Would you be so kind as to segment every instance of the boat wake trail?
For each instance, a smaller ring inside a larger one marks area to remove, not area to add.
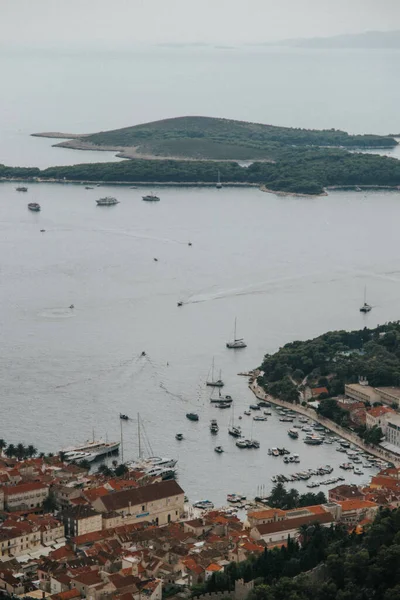
[[[123,236],[141,240],[156,241],[165,243],[176,244],[188,244],[180,240],[173,239],[136,233],[126,230],[120,230],[97,228],[93,228],[89,230],[96,233],[101,233],[105,234]]]
[[[173,393],[165,386],[163,382],[160,382],[159,385],[160,388],[168,395],[183,402],[187,403],[189,401],[182,396],[183,395]]]

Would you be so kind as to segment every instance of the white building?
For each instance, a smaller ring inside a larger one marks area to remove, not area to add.
[[[396,414],[387,417],[386,422],[386,427],[385,432],[386,442],[395,446],[400,447],[400,415]]]

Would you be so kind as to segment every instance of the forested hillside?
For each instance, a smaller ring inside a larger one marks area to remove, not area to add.
[[[300,384],[306,376],[309,383],[326,386],[331,396],[344,392],[344,383],[357,382],[360,375],[366,377],[372,386],[400,386],[400,322],[392,322],[373,329],[365,329],[357,331],[335,331],[326,333],[312,340],[290,342],[274,354],[265,356],[261,368],[265,373],[258,381],[271,395],[296,403],[300,397],[296,383]]]

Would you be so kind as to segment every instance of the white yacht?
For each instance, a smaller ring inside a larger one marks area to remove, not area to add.
[[[86,460],[91,462],[103,456],[118,452],[120,444],[120,442],[105,442],[101,440],[99,441],[94,440],[81,445],[68,448],[63,451],[64,459],[67,462]]]
[[[119,202],[116,198],[112,197],[104,197],[97,200],[96,201],[97,205],[100,206],[112,206],[118,204]]]
[[[237,349],[246,348],[247,344],[244,342],[243,338],[237,338],[236,335],[236,319],[235,317],[234,330],[234,334],[233,341],[229,342],[226,343],[226,347],[232,349]]]

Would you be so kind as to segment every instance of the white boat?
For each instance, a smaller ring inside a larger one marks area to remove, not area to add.
[[[370,312],[372,308],[366,301],[366,287],[365,285],[364,292],[364,302],[362,306],[359,310],[360,310],[360,312],[366,313]]]
[[[221,453],[225,452],[224,451],[222,446],[216,446],[214,449],[215,452],[220,454]]]
[[[253,420],[256,421],[267,421],[267,417],[265,416],[257,415],[253,417]]]
[[[206,381],[206,385],[212,387],[216,387],[220,388],[224,386],[224,383],[221,376],[221,370],[219,373],[219,378],[215,380],[214,373],[214,357],[212,361],[211,372],[211,379],[210,379]]]
[[[249,448],[250,446],[250,441],[244,438],[239,438],[236,442],[236,446],[240,448]]]
[[[143,201],[148,201],[152,202],[156,201],[160,201],[160,197],[157,196],[153,194],[149,194],[141,197]]]
[[[84,444],[68,448],[63,451],[64,460],[67,462],[82,460],[87,460],[88,462],[92,462],[100,457],[115,453],[119,451],[120,442],[105,442],[101,440],[94,440]]]
[[[96,201],[97,205],[100,206],[112,206],[117,204],[120,202],[114,197],[104,197],[97,200]]]
[[[206,510],[214,508],[214,504],[211,501],[207,500],[202,500],[204,501],[200,501],[193,504],[193,507],[198,508],[204,510]]]
[[[178,461],[175,459],[168,457],[164,457],[156,456],[152,454],[147,457],[143,457],[142,452],[142,429],[144,434],[144,438],[148,451],[153,452],[151,445],[149,441],[139,414],[137,415],[138,436],[138,460],[132,461],[126,463],[129,468],[141,470],[147,473],[154,468],[167,469],[173,469]]]
[[[247,346],[243,339],[244,338],[237,338],[236,335],[236,319],[235,317],[234,328],[234,334],[233,341],[229,342],[226,343],[226,347],[230,349],[237,349],[246,348]]]
[[[217,182],[216,187],[217,189],[221,189],[222,187],[222,185],[220,179],[220,171],[218,170]]]
[[[224,397],[221,393],[221,388],[218,388],[218,396],[216,397],[213,396],[213,390],[210,396],[210,402],[219,404],[222,403],[230,404],[233,402],[233,398],[229,395],[224,395]]]

